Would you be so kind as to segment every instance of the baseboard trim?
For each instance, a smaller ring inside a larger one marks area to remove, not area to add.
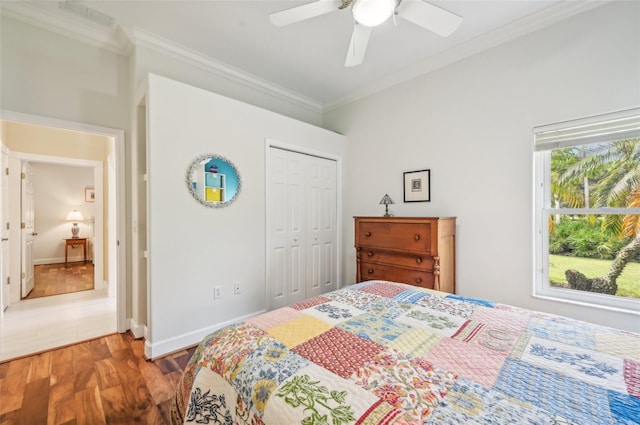
[[[145,337],[147,333],[146,325],[138,324],[133,318],[129,318],[128,320],[129,324],[129,328],[131,332],[136,339],[139,339]]]
[[[260,311],[233,319],[207,327],[203,328],[154,343],[153,344],[147,336],[145,343],[145,357],[150,360],[154,360],[158,358],[198,344],[204,337],[217,330],[229,325],[246,320],[250,318],[266,312],[266,310],[260,310]]]

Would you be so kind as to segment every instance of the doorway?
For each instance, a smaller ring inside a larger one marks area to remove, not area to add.
[[[22,189],[23,216],[32,216],[33,230],[22,229],[31,240],[31,256],[23,256],[23,269],[27,269],[25,275],[33,275],[33,283],[28,291],[21,291],[21,299],[32,299],[94,289],[101,278],[99,271],[103,269],[103,257],[94,255],[94,245],[101,242],[103,231],[103,220],[96,216],[96,210],[102,210],[102,205],[97,205],[95,197],[96,175],[102,175],[102,163],[97,161],[92,165],[85,160],[80,161],[72,158],[50,158],[40,157],[36,160],[23,161],[23,169],[28,168],[30,173],[25,173],[21,181],[23,186],[29,186],[31,190]],[[79,230],[74,236],[74,228]],[[26,261],[30,257],[32,261]]]
[[[125,237],[124,154],[124,131],[6,111],[0,111],[0,123],[12,122],[27,126],[41,126],[60,131],[65,131],[79,134],[80,142],[87,141],[96,136],[108,137],[112,146],[96,175],[94,196],[97,204],[98,199],[104,202],[104,212],[101,206],[95,213],[94,220],[103,220],[102,231],[98,232],[103,242],[97,242],[92,246],[90,258],[104,258],[103,264],[95,263],[97,277],[95,281],[96,289],[102,289],[114,307],[114,326],[111,331],[123,332],[127,329],[126,316],[125,258],[124,241]],[[83,291],[84,295],[70,294],[20,301],[20,291],[14,291],[20,287],[21,267],[22,260],[19,249],[21,237],[20,232],[20,219],[13,210],[16,203],[10,201],[11,240],[8,281],[18,282],[7,289],[3,281],[2,301],[3,307],[8,307],[3,313],[2,330],[10,329],[9,322],[15,323],[22,319],[11,320],[12,314],[16,317],[21,313],[30,318],[40,313],[36,310],[47,305],[52,309],[64,309],[65,311],[86,301],[87,307],[78,309],[78,314],[71,315],[76,324],[87,323],[86,313],[96,309],[87,305],[97,305],[96,295],[97,291]],[[101,335],[91,335],[92,329],[78,327],[71,331],[73,324],[69,324],[68,334],[74,334],[82,340]],[[39,149],[31,147],[29,161],[48,162],[41,160],[51,152],[46,148]],[[11,132],[3,131],[3,142],[10,154],[12,148],[10,144]],[[6,342],[3,338],[12,332],[3,332],[0,347],[17,346],[12,341]],[[59,346],[57,341],[50,341],[51,346],[33,347],[32,352]],[[65,338],[51,338],[67,344],[75,341]],[[64,220],[59,226],[67,227],[71,238],[70,224]],[[94,324],[102,323],[107,306],[105,305],[102,318],[94,320]],[[59,142],[53,138],[44,145],[52,146]],[[0,359],[5,359],[12,354],[1,352]],[[85,149],[81,146],[71,150],[72,154]],[[42,328],[38,333],[48,334],[49,330]],[[14,162],[24,160],[13,158]],[[27,352],[13,354],[23,355]]]

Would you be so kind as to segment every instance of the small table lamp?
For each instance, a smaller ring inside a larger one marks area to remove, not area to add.
[[[84,219],[82,215],[79,211],[75,210],[73,210],[67,215],[66,220],[69,221],[73,222],[73,224],[71,230],[72,234],[72,238],[78,238],[79,232],[79,228],[78,223],[79,221],[83,221]]]
[[[379,204],[384,204],[385,206],[385,212],[384,217],[391,217],[391,214],[389,214],[388,207],[389,204],[394,204],[394,201],[390,198],[388,194],[385,194],[383,198],[381,200]]]

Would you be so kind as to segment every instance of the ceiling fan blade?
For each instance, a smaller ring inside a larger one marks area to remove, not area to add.
[[[275,26],[279,27],[298,22],[337,10],[342,3],[340,0],[317,0],[317,1],[271,14],[269,17],[271,21]]]
[[[345,62],[345,67],[353,67],[362,63],[367,47],[371,32],[371,28],[354,22],[354,27]]]
[[[463,19],[459,16],[453,13],[421,0],[403,0],[400,4],[397,9],[398,16],[437,34],[444,37],[448,36],[458,28]]]

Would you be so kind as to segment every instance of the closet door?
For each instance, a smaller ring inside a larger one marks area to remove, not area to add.
[[[269,153],[267,216],[268,247],[267,254],[267,285],[268,309],[279,308],[327,291],[336,288],[337,273],[336,186],[337,181],[336,176],[337,169],[335,161],[271,147]]]
[[[336,179],[337,169],[336,161],[316,157],[307,156],[307,209],[306,213],[307,221],[307,286],[306,297],[318,296],[323,293],[336,289],[337,273],[337,228],[336,224],[337,206],[337,183]]]

